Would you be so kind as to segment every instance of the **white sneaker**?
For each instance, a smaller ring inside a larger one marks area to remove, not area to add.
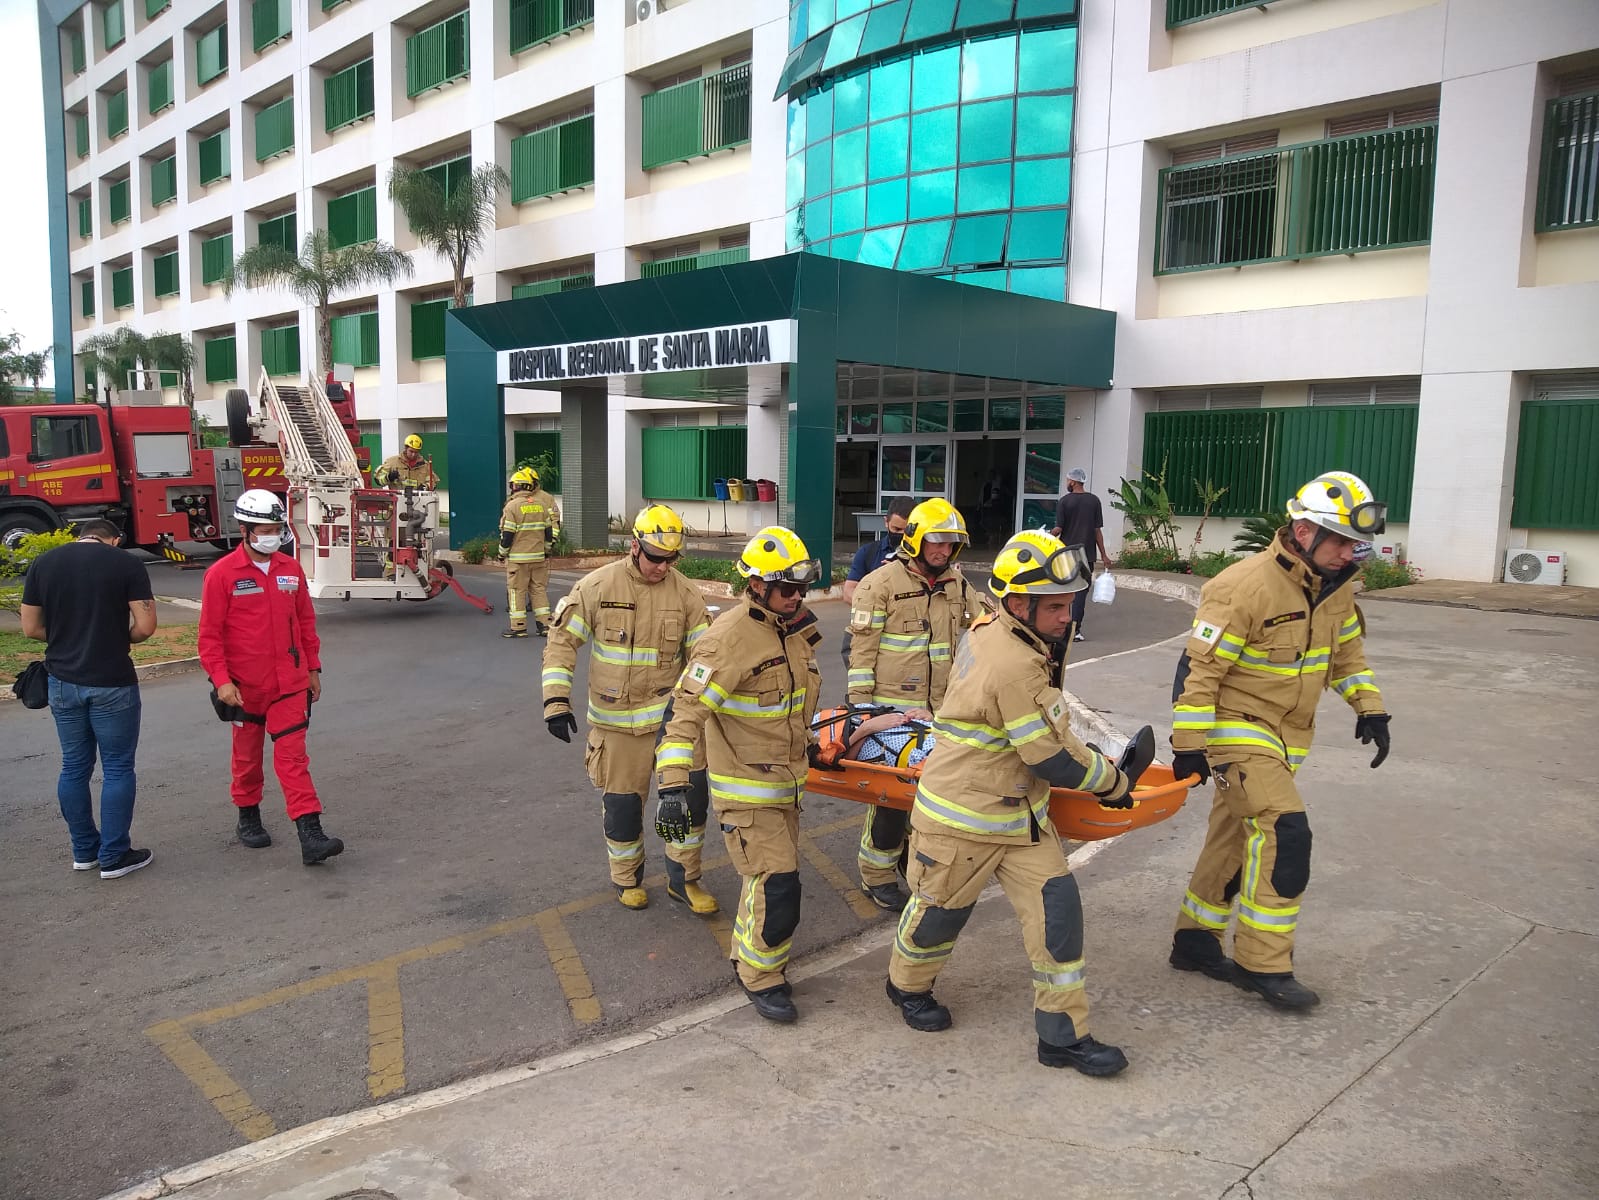
[[[1079,632],[1074,635],[1073,642],[1083,642],[1087,639]]]
[[[81,861],[75,859],[71,862],[73,871],[87,871],[96,869],[100,866],[97,860]]]

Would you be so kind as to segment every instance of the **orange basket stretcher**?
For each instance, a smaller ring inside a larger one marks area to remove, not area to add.
[[[1139,785],[1132,790],[1133,808],[1125,809],[1103,807],[1091,793],[1059,788],[1052,789],[1049,813],[1055,829],[1062,837],[1079,841],[1103,840],[1165,821],[1183,806],[1190,786],[1189,780],[1176,781],[1169,765],[1154,762],[1139,776]],[[920,769],[869,763],[845,758],[833,769],[815,767],[808,772],[806,791],[905,811],[912,809]]]

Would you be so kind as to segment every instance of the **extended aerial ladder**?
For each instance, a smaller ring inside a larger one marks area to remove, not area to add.
[[[298,558],[313,597],[428,600],[449,588],[485,613],[492,612],[490,603],[463,590],[448,564],[434,561],[433,538],[439,527],[439,499],[437,491],[407,486],[398,491],[365,486],[352,443],[319,381],[312,379],[305,383],[277,383],[263,369],[257,391],[262,438],[278,442],[287,484],[287,514]]]

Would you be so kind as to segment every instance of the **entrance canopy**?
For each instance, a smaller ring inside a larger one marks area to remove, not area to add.
[[[446,318],[447,390],[452,544],[495,530],[506,493],[505,386],[557,389],[562,393],[563,506],[571,536],[579,544],[601,544],[607,523],[607,394],[627,392],[638,377],[671,372],[704,372],[725,404],[729,377],[780,367],[786,396],[787,446],[781,511],[815,556],[831,562],[835,476],[835,412],[840,394],[840,364],[860,365],[1021,382],[1029,386],[1103,390],[1111,385],[1116,314],[802,253],[449,311]]]

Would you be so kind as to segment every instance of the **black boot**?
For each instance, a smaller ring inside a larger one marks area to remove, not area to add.
[[[541,622],[535,622],[536,636],[542,638],[547,637],[548,631],[548,626]]]
[[[1287,1010],[1306,1010],[1319,1004],[1319,995],[1295,979],[1292,973],[1270,974],[1255,973],[1236,966],[1231,980],[1241,989],[1258,993],[1272,1006]]]
[[[272,844],[271,836],[263,827],[260,816],[260,808],[258,804],[238,807],[238,820],[236,831],[239,841],[245,846],[251,848],[266,848]]]
[[[739,983],[758,1014],[765,1019],[779,1023],[792,1023],[798,1020],[798,1011],[791,998],[791,987],[786,982],[758,992],[753,992]]]
[[[896,880],[885,884],[875,885],[862,884],[862,890],[877,907],[892,912],[902,912],[909,899],[909,894]]]
[[[930,991],[915,993],[902,991],[889,980],[886,985],[886,994],[891,1001],[899,1006],[905,1023],[913,1029],[924,1032],[936,1032],[949,1029],[953,1021],[949,1010],[937,1002]]]
[[[1179,970],[1202,973],[1210,978],[1226,982],[1233,982],[1234,963],[1222,952],[1218,939],[1204,930],[1183,929],[1175,932],[1169,960],[1171,966]]]
[[[1067,1046],[1055,1046],[1040,1040],[1038,1046],[1038,1059],[1041,1064],[1052,1067],[1072,1067],[1085,1075],[1100,1077],[1115,1075],[1125,1069],[1128,1064],[1125,1054],[1117,1047],[1099,1043],[1091,1036],[1086,1036]]]
[[[344,846],[342,840],[325,835],[320,824],[320,813],[303,815],[295,820],[302,851],[302,861],[306,866],[315,865],[343,852]]]

